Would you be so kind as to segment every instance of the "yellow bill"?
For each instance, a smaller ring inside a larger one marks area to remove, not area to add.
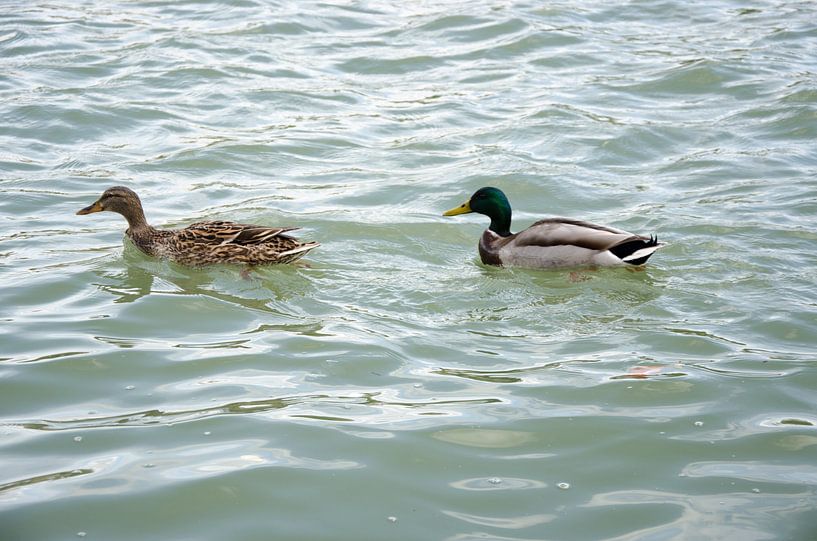
[[[443,213],[444,216],[453,216],[473,212],[469,205],[470,201],[466,201],[466,202],[459,206],[451,209]]]

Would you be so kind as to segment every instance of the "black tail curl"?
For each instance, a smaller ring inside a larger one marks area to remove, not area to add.
[[[649,239],[633,239],[620,244],[609,249],[615,256],[622,260],[641,249],[658,246],[659,245],[658,236],[656,235],[650,235]],[[628,264],[635,265],[635,266],[644,264],[652,254],[647,254],[647,255],[634,260],[629,260],[625,262]]]

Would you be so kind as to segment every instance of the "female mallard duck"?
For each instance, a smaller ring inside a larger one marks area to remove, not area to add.
[[[475,192],[467,202],[444,213],[449,216],[475,212],[488,216],[491,220],[489,228],[484,231],[479,243],[479,253],[483,263],[492,265],[515,266],[534,268],[546,268],[591,265],[605,266],[628,265],[634,266],[643,265],[654,251],[665,245],[653,236],[647,237],[583,221],[561,218],[551,218],[538,221],[528,228],[516,234],[510,232],[512,210],[505,194],[497,188],[485,187]]]
[[[290,236],[283,234],[298,228],[280,228],[223,221],[207,221],[195,223],[186,228],[178,230],[168,230],[156,229],[147,223],[140,200],[136,193],[127,187],[118,186],[107,189],[95,203],[78,211],[78,216],[103,211],[111,211],[123,215],[129,224],[126,234],[141,251],[150,256],[168,259],[184,265],[195,266],[223,263],[259,265],[290,263],[295,261],[320,244],[316,242],[302,243]]]

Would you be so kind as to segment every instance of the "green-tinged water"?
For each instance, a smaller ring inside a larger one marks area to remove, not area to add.
[[[817,540],[817,4],[809,1],[459,2],[68,1],[0,3],[0,541],[16,541],[515,540],[795,540]],[[549,214],[581,218],[659,237],[671,244],[655,254],[646,270],[528,271],[484,267],[475,253],[485,216],[440,216],[485,184],[503,188],[514,206],[515,231]],[[125,221],[113,213],[74,215],[112,185],[128,185],[140,194],[152,224],[171,228],[210,218],[302,227],[298,237],[323,243],[298,266],[258,269],[245,279],[234,266],[193,269],[150,259],[123,240]]]

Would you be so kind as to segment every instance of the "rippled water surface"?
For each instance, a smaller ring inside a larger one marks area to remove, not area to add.
[[[817,265],[817,4],[809,1],[455,2],[59,1],[1,2],[0,38],[0,540],[433,540],[812,540],[817,534],[817,330],[815,276]],[[517,231],[542,216],[565,215],[658,235],[669,243],[644,270],[524,271],[484,267],[476,255],[476,241],[488,222],[483,216],[440,217],[484,184],[501,187],[513,202]],[[148,258],[123,239],[125,222],[115,214],[74,215],[110,185],[129,185],[141,195],[151,224],[171,228],[210,218],[302,227],[299,237],[323,243],[301,265],[257,270],[247,278],[231,266],[191,269]]]

